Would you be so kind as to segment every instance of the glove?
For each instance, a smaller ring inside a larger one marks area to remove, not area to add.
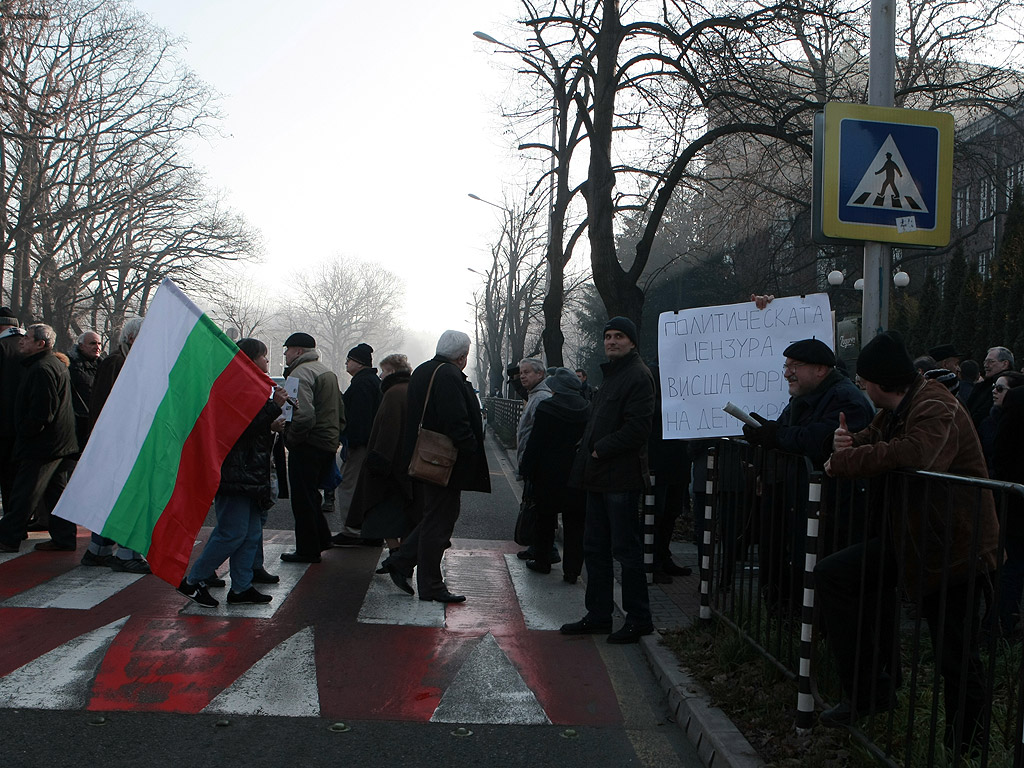
[[[773,449],[778,447],[778,438],[777,433],[779,426],[778,422],[766,420],[756,414],[750,414],[762,423],[759,427],[743,426],[743,435],[749,442],[760,445],[766,449]]]

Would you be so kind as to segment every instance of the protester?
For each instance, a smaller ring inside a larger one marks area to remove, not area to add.
[[[790,400],[776,421],[765,421],[758,427],[743,426],[745,439],[765,448],[806,456],[816,470],[821,470],[830,452],[833,432],[838,427],[840,413],[844,413],[851,429],[858,430],[868,426],[874,414],[871,405],[854,383],[837,371],[835,353],[821,340],[810,338],[795,342],[784,350],[783,375],[787,381]],[[802,605],[806,520],[804,505],[807,496],[808,480],[802,461],[766,465],[762,479],[764,491],[761,498],[760,536],[758,553],[762,592],[770,606],[796,610]],[[860,508],[848,498],[836,506],[845,519],[831,522],[845,543],[860,533],[864,523],[859,518]]]
[[[397,553],[393,553],[382,563],[395,585],[408,594],[416,593],[409,582],[415,567],[419,600],[452,603],[465,601],[466,596],[452,593],[442,578],[441,561],[459,516],[462,491],[490,492],[490,480],[483,438],[483,429],[479,402],[463,371],[466,367],[471,344],[468,334],[448,329],[439,337],[434,358],[418,366],[413,373],[408,388],[408,420],[406,426],[403,460],[407,465],[414,449],[420,424],[424,429],[440,433],[452,440],[458,452],[447,486],[434,485],[414,478],[412,482],[415,514],[420,521],[402,543]]]
[[[383,539],[391,552],[395,552],[416,523],[412,503],[412,481],[408,474],[408,463],[403,460],[405,430],[408,419],[408,389],[412,368],[404,354],[392,354],[381,360],[380,367],[383,377],[381,384],[382,400],[373,423],[367,447],[367,454],[352,501],[352,506],[362,517],[362,535],[371,539]]]
[[[977,385],[981,385],[983,381],[978,363],[974,360],[966,359],[959,362],[959,375],[960,385],[957,393],[957,397],[966,407],[973,389]]]
[[[60,470],[63,460],[77,452],[69,370],[53,353],[56,335],[50,325],[36,324],[28,327],[19,341],[20,364],[26,369],[14,401],[14,445],[11,457],[16,465],[10,497],[4,499],[4,511],[0,523],[0,552],[17,552],[26,534],[26,525],[32,513],[42,504],[52,510],[67,484],[68,474]],[[51,514],[47,520],[51,539],[35,544],[36,551],[73,551],[76,547],[77,525]]]
[[[563,625],[560,632],[569,635],[610,633],[606,641],[615,644],[636,643],[643,636],[654,632],[644,569],[638,504],[640,495],[647,483],[647,447],[654,410],[655,387],[651,373],[637,352],[638,331],[633,321],[624,317],[612,317],[604,326],[604,347],[608,361],[601,366],[605,378],[592,403],[592,409],[573,468],[572,482],[586,491],[586,515],[584,539],[584,557],[587,569],[586,614],[581,620]],[[626,613],[625,623],[618,631],[612,632],[614,574],[613,558],[621,565],[622,605]]]
[[[5,506],[9,504],[14,480],[14,463],[12,456],[15,438],[15,398],[25,370],[21,363],[18,347],[20,338],[25,333],[10,308],[3,306],[0,310],[0,498]]]
[[[88,430],[90,434],[124,365],[128,354],[142,328],[143,318],[134,316],[126,321],[120,332],[117,345],[98,365],[90,397]],[[81,561],[82,566],[107,567],[117,571],[148,575],[151,571],[149,565],[140,553],[126,547],[118,547],[114,540],[93,531],[87,550]]]
[[[263,515],[274,503],[271,492],[271,454],[274,438],[272,427],[286,401],[286,391],[281,387],[272,387],[272,396],[234,444],[222,463],[220,483],[214,501],[217,522],[202,552],[189,573],[178,586],[177,591],[202,607],[213,608],[220,603],[208,593],[207,582],[216,576],[216,569],[229,559],[231,587],[226,599],[229,604],[269,603],[273,596],[258,592],[253,585],[255,558],[261,543]],[[237,346],[264,374],[269,371],[268,350],[264,342],[251,338],[242,338]]]
[[[990,476],[993,470],[994,437],[1003,414],[1002,409],[1005,396],[1007,392],[1024,384],[1024,373],[1007,370],[997,377],[992,388],[992,395],[993,403],[988,416],[982,421],[978,431]]]
[[[527,394],[527,402],[523,409],[517,427],[516,454],[516,479],[523,479],[520,466],[532,429],[537,407],[543,401],[551,397],[552,393],[545,380],[547,372],[542,362],[532,357],[519,362],[520,382]],[[518,558],[524,560],[536,560],[539,554],[533,544],[516,554]],[[560,562],[560,557],[552,539],[552,548],[549,554],[541,555],[541,561],[549,564]],[[531,483],[525,481],[523,489],[524,503],[533,503],[534,490]]]
[[[575,583],[582,571],[585,497],[579,489],[570,488],[568,483],[578,446],[589,416],[589,403],[581,396],[579,379],[568,368],[556,368],[554,374],[546,379],[545,387],[549,395],[538,403],[519,466],[521,475],[529,486],[537,509],[532,556],[525,564],[530,570],[544,574],[550,573],[554,560],[551,553],[557,554],[554,543],[558,514],[562,512],[565,553],[562,578],[569,583]]]
[[[587,372],[581,368],[576,368],[575,373],[581,384],[580,395],[589,401],[593,399],[593,391],[589,384]]]
[[[1003,519],[1005,539],[1005,560],[1002,566],[999,591],[998,616],[999,627],[1003,637],[1021,639],[1020,625],[1021,601],[1024,590],[1024,502],[1018,494],[1006,493],[1006,511]],[[1002,415],[997,425],[992,445],[992,476],[996,479],[1020,484],[1024,483],[1024,452],[1021,448],[1021,436],[1024,432],[1024,387],[1018,386],[1004,392],[1001,403]]]
[[[692,569],[687,566],[679,566],[674,562],[670,547],[678,517],[691,509],[689,488],[692,460],[687,441],[663,439],[661,392],[659,372],[655,367],[650,366],[656,389],[655,404],[651,433],[648,445],[649,469],[653,486],[651,493],[654,503],[653,564],[652,583],[668,584],[673,582],[673,577],[691,575]]]
[[[363,510],[358,507],[353,509],[352,500],[363,464],[368,454],[368,444],[375,418],[381,403],[382,395],[381,381],[372,365],[372,347],[365,343],[361,343],[349,351],[346,361],[346,370],[353,377],[343,396],[346,416],[346,426],[343,437],[347,445],[347,457],[344,463],[342,479],[338,495],[341,517],[344,522],[343,530],[332,538],[333,545],[347,547],[363,545],[380,546],[380,540],[365,541],[361,533]]]
[[[917,601],[928,625],[944,685],[947,745],[966,748],[982,735],[985,688],[977,644],[978,612],[982,584],[995,567],[999,531],[991,495],[963,486],[952,486],[947,494],[926,494],[923,500],[908,492],[897,478],[877,485],[884,495],[874,513],[887,509],[885,531],[819,561],[814,571],[817,599],[842,684],[844,701],[821,715],[821,722],[829,727],[850,724],[860,714],[892,708],[900,675],[895,643],[898,585]],[[918,374],[899,336],[883,332],[863,347],[858,360],[858,376],[869,397],[880,409],[869,427],[852,434],[842,418],[833,440],[834,453],[824,467],[831,477],[880,477],[893,470],[914,469],[984,478],[987,474],[979,440],[968,415],[945,386]],[[881,618],[861,623],[862,616]]]
[[[989,414],[993,403],[993,387],[998,377],[1004,372],[1014,368],[1014,356],[1007,347],[997,346],[989,349],[983,362],[984,381],[973,387],[966,405],[976,429],[980,431],[981,424]]]
[[[324,517],[319,490],[321,479],[328,473],[340,443],[340,435],[345,425],[345,408],[336,375],[320,361],[315,339],[306,332],[291,333],[285,342],[285,377],[299,380],[292,418],[285,432],[289,454],[288,463],[289,488],[295,527],[295,551],[283,553],[280,558],[285,562],[320,563],[322,551],[332,547],[330,530]]]

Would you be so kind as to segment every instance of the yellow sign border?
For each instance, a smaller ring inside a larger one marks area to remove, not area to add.
[[[941,247],[950,242],[954,119],[950,113],[882,107],[829,101],[825,106],[825,133],[823,145],[821,228],[826,237],[892,243],[896,244]],[[937,175],[936,225],[934,230],[914,230],[900,233],[895,226],[844,222],[839,219],[839,162],[840,124],[845,118],[873,122],[934,127],[939,131],[939,153]]]

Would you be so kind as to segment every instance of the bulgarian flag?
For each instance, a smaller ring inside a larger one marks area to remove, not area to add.
[[[140,332],[102,410],[82,456],[53,514],[78,524],[146,555],[154,574],[177,587],[184,575],[197,535],[217,491],[223,459],[269,398],[274,384],[170,279],[164,280],[151,303]]]

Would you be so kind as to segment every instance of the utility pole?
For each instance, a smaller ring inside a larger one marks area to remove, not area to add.
[[[894,107],[895,73],[895,13],[894,0],[871,0],[869,76],[869,105],[887,107]],[[890,245],[876,242],[865,242],[863,267],[864,285],[862,306],[861,347],[887,328],[890,293],[890,284],[892,249]]]

